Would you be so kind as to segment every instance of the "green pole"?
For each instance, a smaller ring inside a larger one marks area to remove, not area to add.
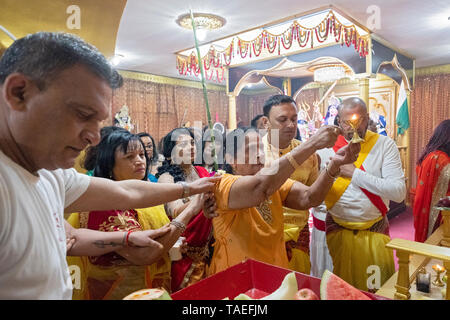
[[[190,10],[191,22],[194,35],[194,40],[198,59],[198,63],[200,68],[202,88],[203,88],[203,94],[205,103],[208,122],[208,126],[210,130],[211,134],[211,141],[213,146],[212,153],[214,164],[213,162],[214,170],[217,172],[218,169],[217,158],[215,150],[215,138],[213,130],[211,117],[208,99],[207,94],[206,83],[203,65],[197,38],[196,30],[196,26],[193,15],[192,10]]]

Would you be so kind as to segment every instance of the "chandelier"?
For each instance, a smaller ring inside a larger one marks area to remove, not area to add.
[[[309,68],[310,71],[313,71],[314,75],[314,81],[317,82],[332,82],[346,77],[346,70],[344,66],[339,64],[322,64],[324,65],[320,65]]]
[[[226,21],[225,19],[219,16],[213,14],[197,13],[193,13],[194,21],[196,25],[197,31],[197,36],[200,41],[202,41],[206,38],[206,34],[208,30],[218,29],[225,25]],[[176,21],[177,24],[184,28],[188,29],[192,29],[191,15],[188,13],[179,16]]]

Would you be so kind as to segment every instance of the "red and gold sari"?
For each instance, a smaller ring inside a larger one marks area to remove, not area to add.
[[[154,264],[147,266],[136,266],[115,252],[111,252],[97,257],[89,257],[89,265],[86,282],[88,295],[86,298],[91,299],[121,299],[130,293],[145,288],[156,288],[163,287],[170,293],[170,259],[167,253]],[[107,232],[137,230],[157,229],[169,223],[169,220],[164,209],[163,205],[142,209],[99,211],[92,211],[85,217],[80,217],[80,225],[89,229]],[[85,226],[82,225],[84,220]]]
[[[444,152],[437,150],[427,155],[420,165],[416,166],[417,182],[413,210],[415,234],[415,241],[423,242],[438,228],[441,223],[441,216],[440,211],[433,208],[440,198],[450,195],[450,157]]]
[[[182,289],[204,278],[206,275],[207,262],[209,258],[209,246],[212,235],[212,224],[211,219],[206,218],[201,210],[196,216],[194,216],[188,224],[185,231],[181,236],[186,238],[187,247],[186,253],[183,253],[182,259],[177,261],[173,261],[171,270],[172,284],[172,292]],[[205,168],[198,166],[194,166],[200,178],[211,176]]]

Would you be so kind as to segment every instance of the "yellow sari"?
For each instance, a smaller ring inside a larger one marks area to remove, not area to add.
[[[389,226],[387,217],[380,217],[372,221],[360,222],[349,222],[333,217],[328,212],[326,220],[327,243],[334,267],[333,272],[334,273],[349,283],[359,289],[367,291],[376,291],[369,289],[368,284],[372,282],[374,286],[377,284],[376,277],[379,277],[378,285],[382,285],[395,273],[395,268],[392,250],[385,248],[386,244],[391,240],[389,236]]]
[[[68,264],[75,270],[80,271],[80,286],[75,286],[73,292],[73,300],[92,299],[121,299],[130,293],[145,288],[158,287],[162,287],[170,292],[170,284],[171,280],[170,276],[171,262],[167,253],[160,260],[149,266],[132,266],[128,265],[106,266],[96,265],[90,262],[88,257],[67,257]],[[170,221],[165,212],[163,205],[142,209],[137,209],[138,221],[143,230],[156,229],[168,224]],[[88,213],[73,213],[67,220],[73,227],[78,228],[87,226]]]

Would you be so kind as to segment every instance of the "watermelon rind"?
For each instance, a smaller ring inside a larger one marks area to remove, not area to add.
[[[329,270],[325,269],[324,273],[323,273],[320,285],[320,296],[321,300],[328,300],[327,297],[327,283],[329,279],[332,274]]]
[[[165,289],[159,288],[147,288],[149,289],[144,289],[134,292],[123,298],[123,300],[172,300],[171,296],[169,294]]]
[[[292,273],[287,274],[283,280],[279,288],[272,293],[260,299],[261,300],[294,300],[295,295],[298,291],[298,284],[296,279],[295,272],[290,272]]]
[[[321,280],[320,289],[320,295],[322,300],[371,300],[369,297],[359,290],[328,270],[325,270]],[[334,288],[340,289],[337,292],[329,291]],[[331,282],[332,283],[338,286],[330,286]],[[332,293],[331,297],[329,293]]]
[[[235,300],[256,300],[247,295],[242,293],[243,294],[240,294],[233,299]]]

